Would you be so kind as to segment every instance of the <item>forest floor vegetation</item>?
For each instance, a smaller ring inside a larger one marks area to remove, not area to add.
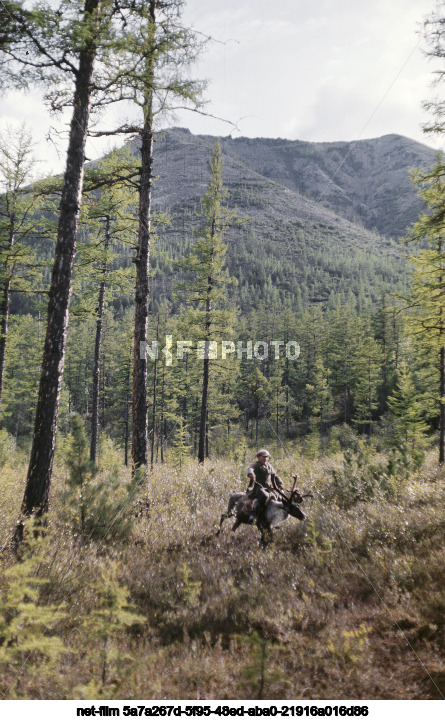
[[[244,453],[233,463],[218,457],[201,465],[189,457],[176,464],[157,464],[149,475],[148,487],[131,488],[129,469],[119,465],[119,455],[110,442],[103,450],[100,470],[84,479],[83,498],[89,499],[81,520],[79,502],[69,485],[62,438],[54,475],[50,514],[43,534],[34,534],[29,523],[20,559],[14,555],[8,542],[18,516],[26,475],[25,456],[13,449],[2,457],[2,511],[0,523],[0,698],[34,699],[443,699],[445,695],[445,470],[438,467],[433,453],[427,453],[421,467],[402,476],[388,476],[388,457],[373,450],[359,461],[360,447],[349,461],[341,452],[310,459],[296,445],[289,455],[273,458],[288,486],[293,471],[299,475],[299,489],[315,493],[305,502],[306,522],[289,519],[275,532],[273,544],[262,550],[255,526],[240,527],[234,535],[227,520],[220,537],[214,537],[231,491],[245,489]],[[101,496],[109,481],[116,522],[107,514],[103,520],[93,495]],[[365,468],[381,468],[369,475],[365,496],[355,482]]]

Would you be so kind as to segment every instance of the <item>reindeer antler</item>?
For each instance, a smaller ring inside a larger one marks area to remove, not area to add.
[[[278,488],[274,482],[274,489],[288,502],[291,502],[294,498],[298,497],[297,503],[301,502],[305,498],[313,498],[313,495],[311,491],[303,494],[301,493],[295,488],[298,478],[297,474],[293,474],[292,477],[294,480],[291,491],[290,490],[289,496],[286,496],[281,489]]]
[[[288,502],[292,502],[293,498],[298,496],[297,504],[304,500],[304,498],[312,498],[314,497],[311,491],[306,493],[302,494],[295,488],[298,478],[297,474],[292,474],[292,477],[294,480],[291,491],[290,491],[288,496],[278,487],[275,481],[275,477],[272,478],[272,482],[274,489],[284,500]]]

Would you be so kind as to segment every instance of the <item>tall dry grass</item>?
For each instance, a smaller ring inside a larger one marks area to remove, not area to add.
[[[39,635],[60,639],[64,648],[50,669],[44,670],[46,661],[36,632],[33,651],[20,647],[21,639],[8,638],[15,656],[8,659],[2,638],[14,622],[14,610],[7,604],[8,570],[20,565],[6,544],[20,507],[26,467],[20,454],[12,452],[3,464],[0,537],[4,550],[0,559],[0,651],[0,692],[5,698],[250,699],[421,699],[445,697],[443,656],[445,645],[445,477],[430,454],[420,469],[397,483],[397,494],[377,485],[372,500],[344,503],[331,471],[342,469],[342,454],[312,460],[297,452],[273,460],[286,482],[297,471],[301,490],[313,490],[315,498],[304,503],[308,518],[303,524],[289,518],[276,532],[273,545],[262,551],[256,527],[242,527],[233,535],[228,520],[220,536],[214,536],[231,491],[245,488],[244,464],[223,458],[200,465],[188,458],[179,472],[171,465],[157,465],[137,497],[150,500],[149,512],[135,519],[127,539],[113,540],[112,532],[93,540],[74,531],[73,512],[62,504],[67,474],[61,455],[55,470],[50,517],[44,536],[34,539],[30,528],[26,550],[29,558],[40,554],[38,566],[20,572],[24,605],[34,576],[42,580],[34,606],[59,608],[62,616]],[[103,455],[102,481],[119,457],[110,443]],[[122,513],[134,514],[138,499],[123,498]],[[128,470],[120,468],[122,487],[128,480]]]

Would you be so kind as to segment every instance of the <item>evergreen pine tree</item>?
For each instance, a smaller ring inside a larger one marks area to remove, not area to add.
[[[197,239],[185,261],[184,266],[191,276],[191,282],[182,284],[181,288],[186,291],[188,300],[195,306],[194,312],[195,326],[194,338],[200,343],[202,363],[202,387],[200,407],[198,460],[202,463],[206,456],[206,440],[209,410],[208,406],[209,392],[211,343],[228,339],[232,332],[231,328],[235,318],[233,309],[227,307],[227,286],[229,282],[228,270],[224,269],[227,247],[222,238],[229,223],[234,222],[234,213],[225,206],[227,192],[223,186],[222,169],[223,162],[219,141],[214,146],[210,168],[211,177],[205,194],[202,199],[202,215],[204,222]]]
[[[390,416],[394,429],[392,441],[397,445],[404,444],[410,447],[411,452],[415,452],[415,446],[419,444],[428,427],[422,417],[422,404],[419,398],[419,394],[406,361],[402,361],[398,370],[396,384],[393,394],[389,397],[388,402]]]
[[[422,215],[413,227],[408,240],[420,246],[416,253],[410,256],[414,269],[410,282],[411,294],[405,299],[410,307],[414,309],[408,320],[407,327],[408,332],[416,341],[424,347],[437,371],[439,393],[437,398],[439,435],[439,463],[445,463],[445,307],[444,303],[445,289],[445,246],[443,240],[443,235],[445,224],[445,166],[442,156],[430,172],[418,172],[413,175],[414,180],[420,187],[419,193],[428,206],[427,212]]]
[[[42,198],[35,194],[29,187],[35,162],[32,155],[32,137],[23,125],[16,132],[10,131],[0,137],[0,188],[2,192],[0,196],[0,411],[2,403],[3,387],[10,308],[11,292],[31,292],[31,281],[36,279],[38,267],[35,253],[30,246],[29,240],[32,235],[37,235],[39,231],[38,211],[42,205]]]
[[[40,515],[46,512],[48,505],[59,411],[73,273],[84,172],[85,149],[93,98],[99,103],[102,83],[110,88],[115,80],[109,73],[110,65],[107,60],[114,52],[118,52],[119,19],[110,0],[87,0],[83,3],[61,0],[60,6],[56,8],[48,4],[35,4],[29,11],[23,2],[8,3],[8,13],[17,30],[15,36],[0,44],[1,55],[13,60],[7,73],[2,76],[2,86],[26,87],[33,82],[48,84],[47,98],[53,110],[60,110],[66,106],[72,107],[73,112],[69,135],[66,166],[60,205],[58,232],[48,306],[48,317],[32,448],[22,508],[23,517],[29,517],[35,510]],[[20,521],[15,536],[16,542],[20,542],[24,525]]]
[[[45,604],[42,591],[48,581],[40,575],[39,570],[45,559],[44,539],[40,537],[35,539],[30,538],[22,550],[21,561],[13,565],[4,572],[0,593],[0,666],[3,684],[8,678],[10,673],[14,672],[13,681],[3,688],[2,698],[6,698],[4,694],[12,691],[15,684],[19,679],[20,671],[26,663],[27,673],[33,676],[41,676],[51,672],[61,655],[67,651],[57,631],[57,624],[66,618],[66,604]]]
[[[117,466],[109,472],[95,473],[94,467],[89,458],[89,446],[81,417],[77,414],[73,414],[70,441],[66,462],[70,472],[66,491],[64,495],[66,507],[71,514],[74,529],[82,536],[108,542],[127,538],[131,532],[134,518],[133,510],[136,502],[136,496],[141,484],[141,473],[135,473],[130,484],[122,484]]]

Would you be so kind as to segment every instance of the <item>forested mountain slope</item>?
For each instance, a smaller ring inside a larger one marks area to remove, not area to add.
[[[226,238],[229,248],[227,263],[231,274],[238,278],[237,299],[243,309],[248,310],[260,299],[271,300],[273,296],[290,297],[296,306],[319,302],[328,303],[354,294],[359,308],[375,300],[382,291],[403,286],[405,271],[402,248],[393,238],[404,234],[410,223],[416,219],[422,207],[409,176],[410,167],[427,167],[434,161],[435,151],[408,139],[393,135],[351,143],[308,143],[297,141],[238,138],[225,138],[220,141],[225,158],[224,181],[229,193],[229,203],[245,223],[229,231]],[[153,300],[171,292],[173,278],[179,273],[177,264],[187,247],[199,222],[199,203],[209,178],[207,163],[215,138],[208,136],[194,136],[186,129],[174,128],[158,135],[155,151],[155,181],[153,189],[155,208],[170,213],[171,223],[165,228],[159,228],[158,255],[153,257]]]

